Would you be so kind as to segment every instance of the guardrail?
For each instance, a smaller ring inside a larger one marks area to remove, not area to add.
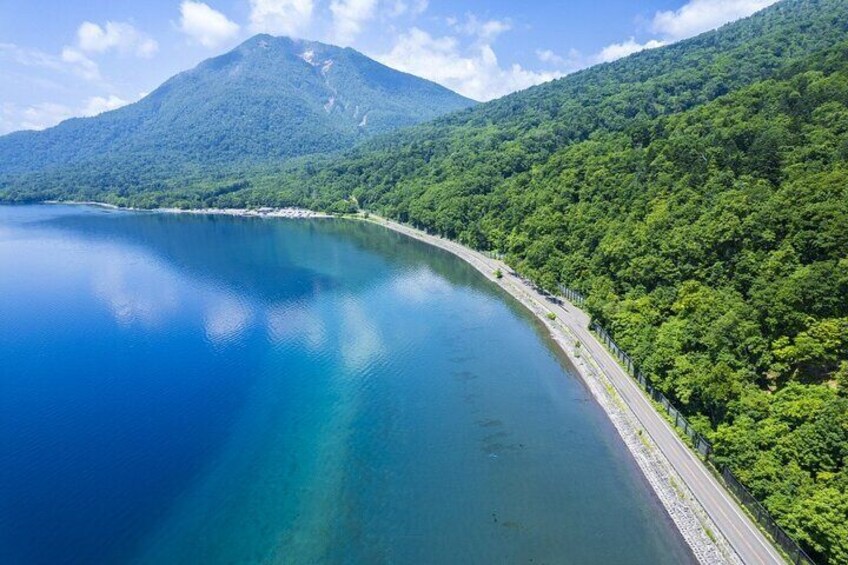
[[[793,538],[788,535],[767,510],[751,493],[726,465],[721,465],[715,458],[711,443],[687,421],[683,415],[665,395],[651,383],[650,379],[640,370],[630,355],[620,348],[611,336],[598,322],[593,320],[590,328],[617,358],[627,373],[637,381],[641,387],[668,415],[673,425],[689,437],[694,448],[715,471],[726,487],[748,511],[762,528],[785,553],[791,563],[798,565],[816,565],[815,561],[807,554]],[[559,289],[562,297],[567,299],[577,306],[585,305],[585,297],[580,293],[561,285]]]
[[[567,299],[574,304],[578,306],[584,306],[586,301],[585,296],[580,293],[562,285],[559,285],[558,288],[561,293],[562,297]]]
[[[606,346],[619,360],[623,367],[640,385],[651,398],[662,407],[670,417],[675,426],[691,439],[694,447],[705,459],[710,459],[712,455],[712,444],[690,424],[683,415],[665,395],[651,383],[649,379],[638,369],[630,356],[622,350],[603,327],[594,320],[589,328],[598,335]]]
[[[807,554],[793,538],[788,535],[767,510],[750,492],[728,467],[716,461],[711,443],[699,432],[693,428],[682,414],[664,394],[656,388],[637,366],[629,355],[621,349],[608,333],[597,321],[593,321],[589,328],[596,333],[619,360],[625,369],[640,385],[646,393],[666,411],[674,425],[690,438],[695,449],[717,472],[727,488],[747,509],[751,515],[771,537],[776,544],[783,550],[792,563],[799,565],[816,565],[814,560]]]

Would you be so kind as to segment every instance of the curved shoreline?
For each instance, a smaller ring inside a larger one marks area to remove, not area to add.
[[[618,370],[641,397],[641,392],[611,357],[614,368],[596,358],[598,352],[592,352],[591,341],[597,347],[603,348],[588,331],[589,315],[563,299],[561,304],[553,303],[518,276],[504,262],[493,259],[460,244],[372,214],[342,217],[369,222],[444,250],[463,260],[523,305],[547,328],[552,338],[566,355],[614,426],[648,482],[699,562],[703,564],[737,564],[746,562],[689,487],[687,483],[656,442],[650,431],[626,400],[621,381],[611,378],[610,372]],[[120,211],[138,211],[170,214],[219,215],[241,217],[309,219],[339,217],[298,208],[220,209],[181,209],[171,208],[143,209],[117,206],[100,202],[51,201],[43,203],[94,206]],[[694,461],[695,457],[651,406],[650,411],[669,431]],[[755,561],[762,563],[785,563],[782,558]],[[495,274],[499,269],[503,275],[500,279]],[[553,320],[548,316],[552,313],[556,315]],[[743,522],[748,518],[739,515]]]
[[[650,485],[699,562],[703,564],[738,564],[743,562],[719,528],[622,397],[615,383],[611,381],[592,354],[584,355],[586,336],[577,336],[573,327],[562,320],[570,317],[587,329],[590,319],[583,311],[563,299],[563,305],[553,304],[519,277],[504,262],[493,259],[453,241],[429,234],[402,224],[371,214],[359,218],[447,251],[463,260],[518,301],[545,325],[553,339],[567,356],[601,407],[610,419]],[[557,315],[553,321],[548,316],[549,312]],[[501,270],[502,278],[495,276],[497,270]]]
[[[204,215],[217,215],[239,217],[277,218],[309,219],[320,218],[332,218],[332,215],[296,207],[283,207],[279,208],[269,207],[262,207],[254,209],[236,208],[202,208],[186,209],[169,207],[148,209],[132,207],[123,207],[111,204],[93,201],[75,201],[49,200],[41,204],[84,206],[96,207],[113,210],[175,214]]]

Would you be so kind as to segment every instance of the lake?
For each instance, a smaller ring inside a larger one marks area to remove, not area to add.
[[[344,220],[281,220],[123,212],[72,206],[1,206],[0,211],[0,562],[5,564],[178,563],[692,563],[689,550],[600,407],[539,324],[518,303],[453,255],[368,223]]]

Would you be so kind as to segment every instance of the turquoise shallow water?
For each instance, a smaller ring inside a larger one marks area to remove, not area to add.
[[[372,225],[338,220],[270,220],[162,215],[59,206],[0,207],[0,563],[686,563],[691,556],[605,416],[533,319],[512,300],[455,257]]]

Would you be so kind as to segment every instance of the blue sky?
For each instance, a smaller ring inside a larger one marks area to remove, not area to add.
[[[0,133],[49,127],[71,116],[93,115],[137,100],[171,76],[211,56],[223,53],[257,32],[300,37],[353,47],[391,66],[434,80],[476,100],[488,100],[602,62],[683,39],[751,14],[776,0],[539,0],[521,3],[514,0],[183,0],[89,0],[81,3],[70,0],[1,0],[0,9]]]

